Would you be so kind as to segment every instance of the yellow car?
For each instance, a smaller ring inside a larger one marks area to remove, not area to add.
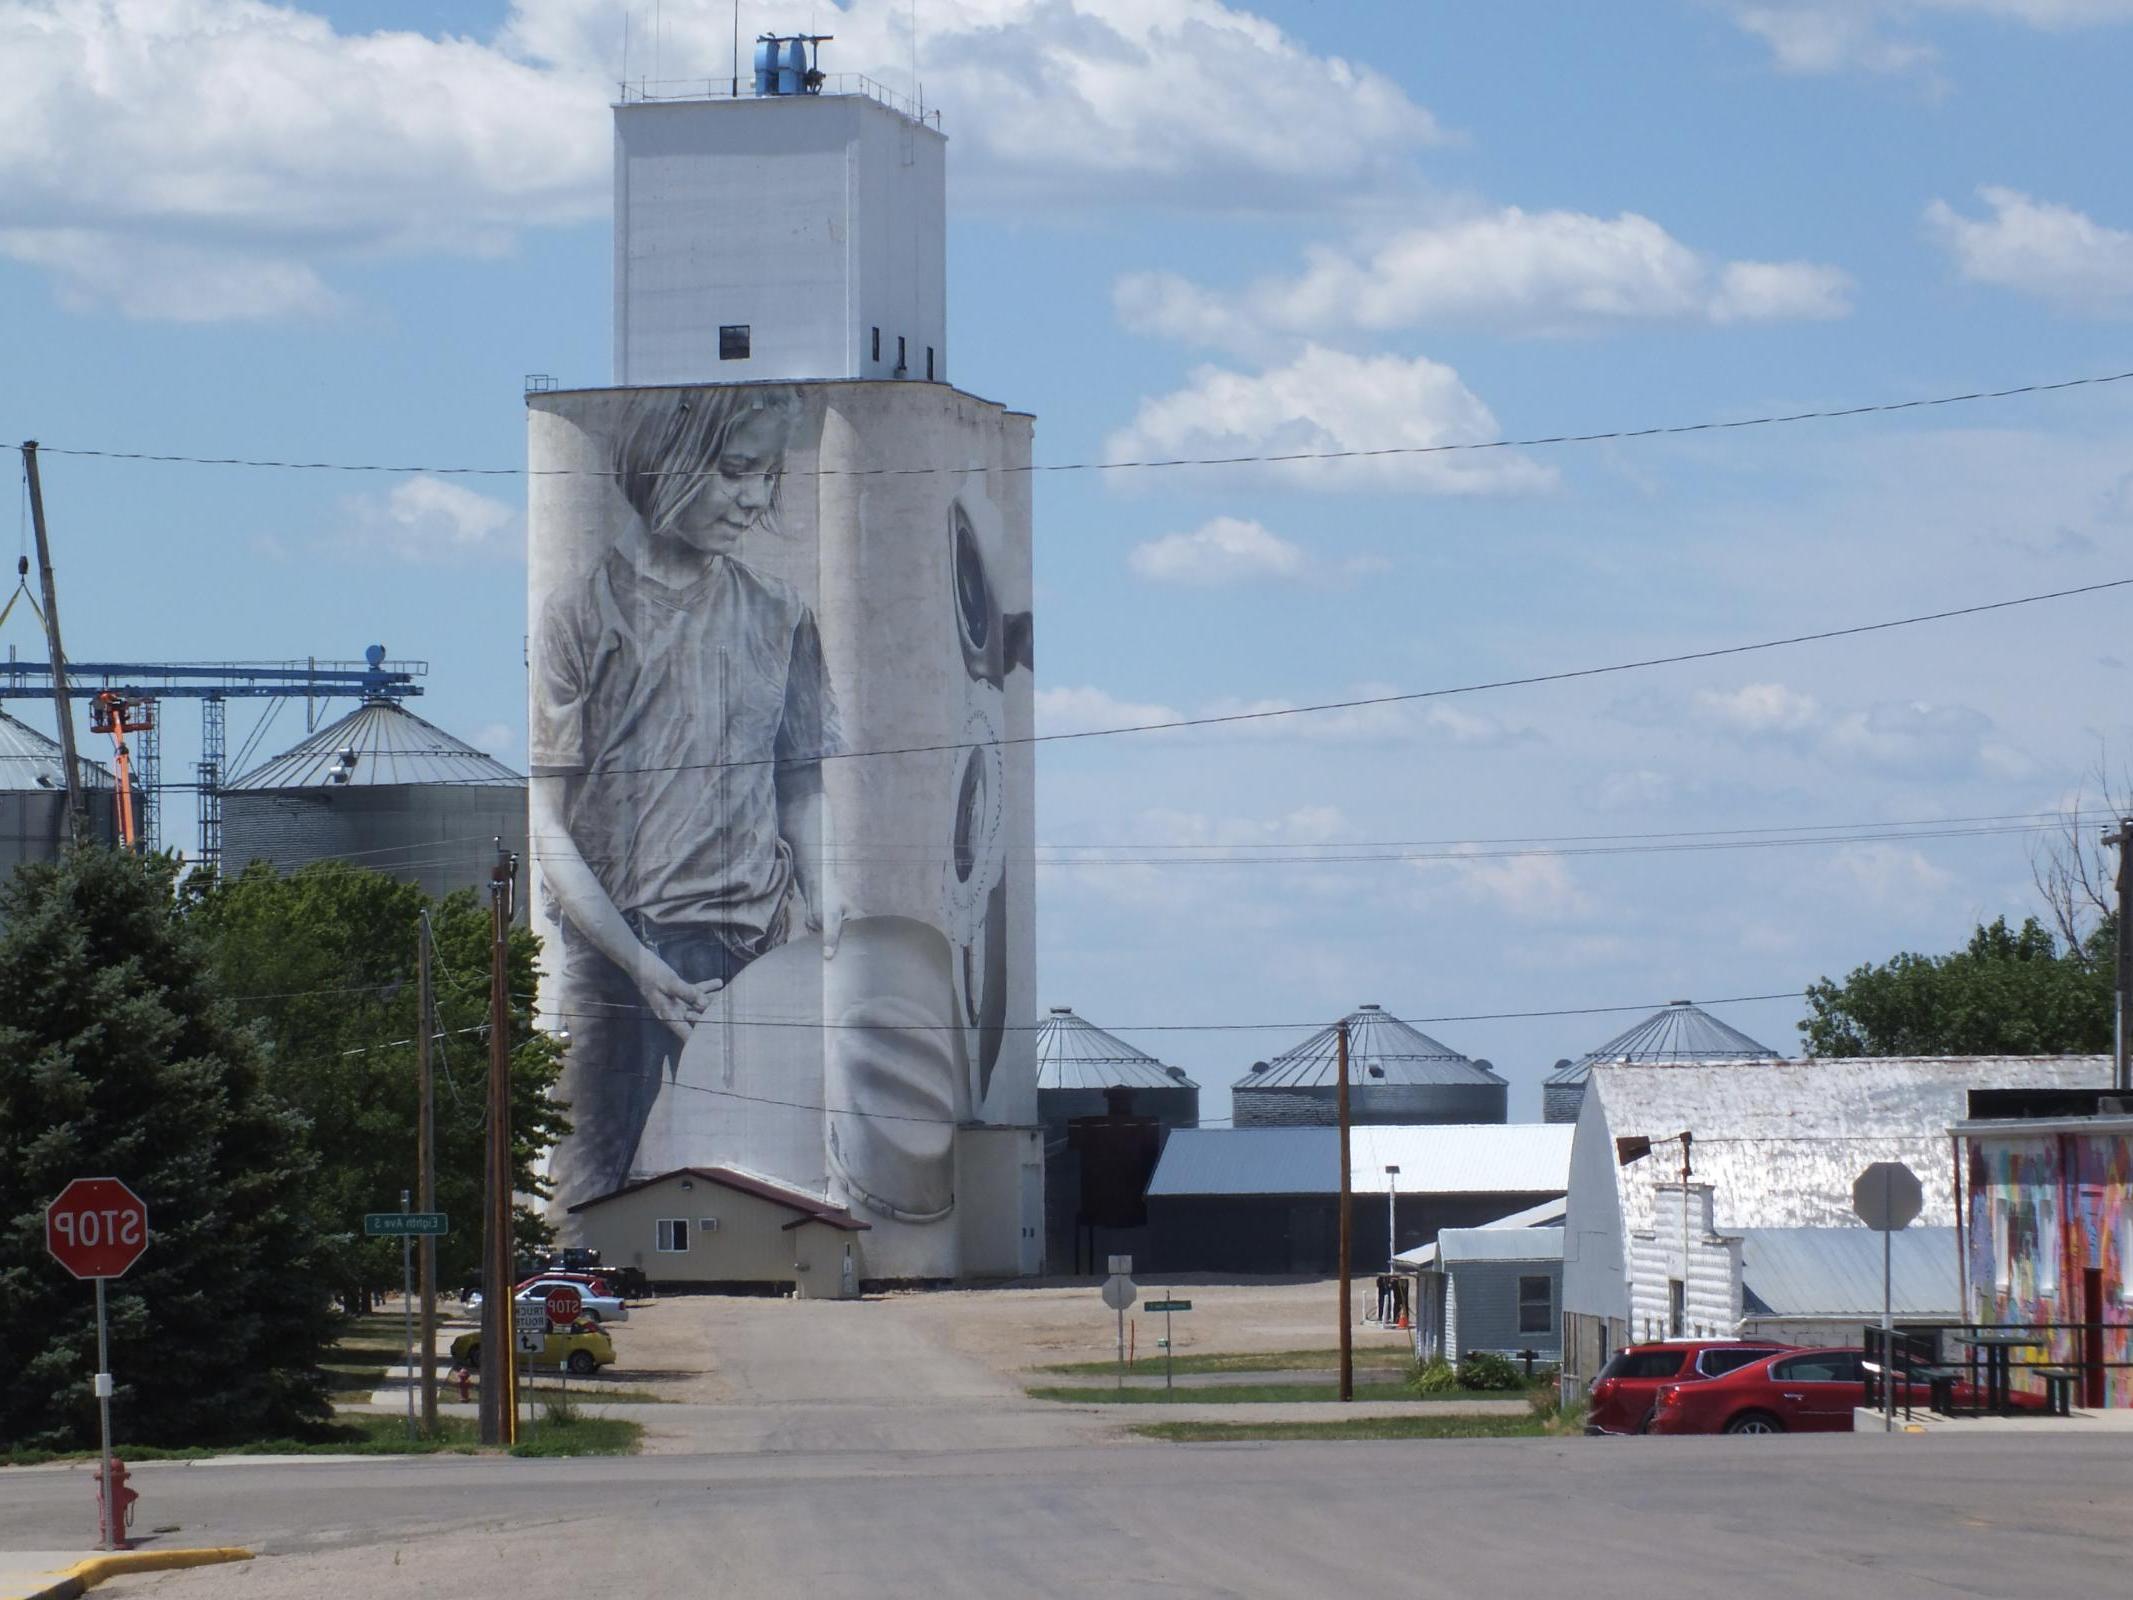
[[[592,1374],[599,1368],[613,1363],[616,1359],[612,1339],[598,1324],[586,1319],[569,1331],[550,1328],[545,1336],[543,1351],[537,1356],[521,1353],[521,1363],[530,1361],[537,1367],[566,1367],[570,1373],[582,1376]],[[455,1339],[450,1348],[454,1363],[471,1371],[478,1371],[481,1364],[481,1333],[469,1331]]]

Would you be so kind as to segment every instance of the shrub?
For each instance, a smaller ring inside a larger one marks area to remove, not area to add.
[[[1409,1385],[1419,1393],[1429,1395],[1445,1393],[1459,1386],[1458,1371],[1441,1356],[1433,1356],[1417,1365],[1409,1379]]]
[[[1514,1390],[1526,1387],[1521,1368],[1507,1357],[1491,1352],[1469,1352],[1462,1357],[1456,1372],[1456,1382],[1459,1387],[1483,1391]]]

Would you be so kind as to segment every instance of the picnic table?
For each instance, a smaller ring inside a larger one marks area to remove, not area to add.
[[[2022,1327],[1981,1327],[1960,1331],[1951,1331],[1947,1336],[1951,1342],[1970,1347],[1974,1357],[1982,1355],[1985,1373],[1985,1409],[2004,1416],[2012,1409],[2011,1394],[2012,1353],[2016,1348],[2034,1345],[2040,1342],[2035,1330]]]

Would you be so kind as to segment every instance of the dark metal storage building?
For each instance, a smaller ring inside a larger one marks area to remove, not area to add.
[[[1591,1068],[1598,1063],[1772,1061],[1783,1059],[1773,1051],[1684,1000],[1672,1002],[1577,1061],[1560,1061],[1543,1086],[1543,1119],[1550,1123],[1576,1123]]]
[[[1070,1136],[1073,1121],[1115,1114],[1154,1120],[1158,1126],[1157,1148],[1172,1129],[1197,1127],[1199,1116],[1199,1086],[1180,1069],[1167,1065],[1077,1016],[1070,1007],[1053,1007],[1036,1036],[1038,1116],[1045,1140],[1046,1261],[1049,1271],[1076,1271],[1075,1229],[1085,1210],[1084,1150]],[[1140,1250],[1140,1229],[1102,1229],[1102,1237],[1085,1240],[1090,1255]],[[1137,1186],[1133,1198],[1137,1210],[1141,1195]]]
[[[1330,1274],[1338,1268],[1338,1128],[1296,1127],[1179,1130],[1171,1134],[1148,1190],[1148,1265],[1155,1271],[1236,1273],[1241,1275]],[[1396,1253],[1434,1240],[1441,1228],[1482,1226],[1566,1193],[1573,1129],[1539,1124],[1364,1126],[1351,1131],[1352,1267],[1360,1275],[1384,1272]]]
[[[1506,1082],[1484,1062],[1474,1061],[1385,1012],[1369,1003],[1347,1017],[1351,1124],[1499,1124],[1506,1120]],[[1338,1024],[1326,1027],[1286,1053],[1255,1064],[1232,1084],[1233,1121],[1236,1128],[1334,1125],[1338,1076]]]

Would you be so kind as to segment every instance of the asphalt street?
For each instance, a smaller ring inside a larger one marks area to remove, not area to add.
[[[167,1600],[265,1600],[343,1592],[581,1600],[584,1593],[842,1596],[1309,1596],[1369,1592],[1424,1596],[1721,1594],[1729,1596],[2052,1597],[2117,1592],[2132,1554],[2133,1457],[2119,1438],[1911,1437],[1174,1446],[1140,1442],[1039,1449],[800,1453],[559,1461],[468,1458],[142,1466],[139,1482],[152,1522],[181,1524],[183,1543],[249,1543],[263,1558],[246,1566],[123,1580],[123,1589]],[[91,1494],[83,1471],[9,1472],[0,1503],[0,1544],[47,1548],[80,1530]]]

